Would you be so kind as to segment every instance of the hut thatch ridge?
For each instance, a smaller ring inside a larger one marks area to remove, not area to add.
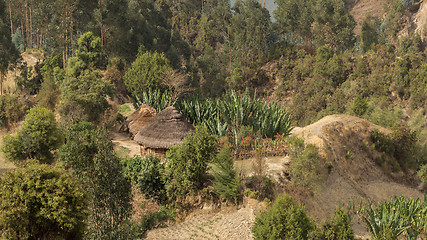
[[[172,106],[170,106],[165,109],[157,114],[151,121],[151,122],[138,132],[134,139],[136,142],[145,147],[156,149],[166,149],[172,146],[182,144],[185,136],[187,132],[194,129],[192,125],[185,120],[181,113]]]

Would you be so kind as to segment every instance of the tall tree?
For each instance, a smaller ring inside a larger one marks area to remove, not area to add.
[[[102,129],[96,129],[91,123],[83,122],[72,126],[67,130],[66,139],[66,144],[60,149],[59,156],[59,161],[63,162],[67,168],[70,168],[73,175],[77,177],[90,197],[89,207],[91,210],[88,221],[87,239],[126,239],[121,231],[121,227],[130,216],[132,208],[131,201],[132,197],[131,192],[131,184],[125,178],[120,160],[115,154],[112,143],[109,139],[108,132]]]
[[[0,0],[0,95],[4,94],[3,93],[3,82],[6,74],[10,66],[17,62],[20,57],[20,55],[18,51],[14,45],[11,40],[10,29],[8,25],[8,21],[7,17],[6,6],[4,0]]]

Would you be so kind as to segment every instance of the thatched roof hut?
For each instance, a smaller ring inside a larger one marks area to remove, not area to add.
[[[167,149],[172,146],[182,144],[185,136],[188,131],[195,129],[192,125],[185,120],[181,113],[172,106],[167,107],[167,108],[160,112],[152,119],[150,123],[146,126],[135,136],[134,140],[141,145],[146,148],[157,149]]]
[[[127,118],[126,122],[128,123],[128,127],[129,133],[133,136],[138,135],[136,134],[151,122],[151,121],[156,115],[157,114],[155,109],[145,104],[142,104],[138,109]]]

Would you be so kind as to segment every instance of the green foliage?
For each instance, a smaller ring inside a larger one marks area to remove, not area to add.
[[[131,67],[126,73],[124,77],[124,82],[129,92],[132,93],[133,97],[141,99],[144,93],[150,89],[156,90],[162,88],[161,74],[167,70],[172,69],[167,58],[166,58],[164,54],[160,54],[156,52],[144,51],[143,52],[142,48],[138,54],[137,59],[133,62]]]
[[[44,79],[43,83],[41,84],[41,88],[38,95],[37,94],[37,99],[40,105],[41,106],[51,110],[55,110],[56,105],[58,101],[58,98],[60,94],[58,85],[55,82],[53,76],[49,75],[47,75]]]
[[[305,145],[303,139],[294,138],[290,140],[290,145],[289,154],[292,160],[290,167],[290,175],[292,180],[295,185],[305,188],[310,191],[314,191],[319,183],[326,172],[326,167],[323,159],[320,157],[319,152],[317,147],[311,144]]]
[[[404,170],[409,169],[407,168],[417,169],[418,165],[423,164],[427,161],[426,157],[423,150],[423,147],[419,145],[417,136],[415,132],[409,129],[407,125],[399,123],[393,127],[393,131],[391,135],[386,135],[375,129],[371,134],[371,139],[374,144],[375,149],[394,158],[398,163],[400,168]]]
[[[349,214],[345,212],[344,208],[339,208],[335,210],[334,215],[331,219],[325,222],[321,227],[321,228],[316,230],[313,235],[312,239],[327,240],[351,240],[355,239],[351,223],[351,218]]]
[[[234,165],[234,161],[230,147],[223,147],[217,155],[213,169],[213,178],[214,176],[213,185],[213,192],[219,196],[222,196],[229,201],[237,205],[240,195],[240,179],[235,170]]]
[[[148,91],[143,91],[141,96],[135,96],[136,100],[137,106],[140,106],[142,104],[146,104],[154,108],[158,112],[159,112],[172,105],[175,105],[176,101],[172,101],[172,95],[169,91],[165,90],[163,91],[159,89],[154,90],[150,89],[146,90]]]
[[[3,94],[3,81],[6,74],[10,66],[14,65],[20,57],[19,51],[17,50],[15,46],[12,42],[10,30],[10,26],[8,26],[8,15],[6,12],[6,5],[4,1],[1,1],[0,4],[0,58],[0,95]]]
[[[369,106],[368,103],[368,98],[364,97],[363,97],[360,95],[354,99],[353,104],[352,111],[358,116],[362,116],[367,111]]]
[[[6,158],[18,165],[22,164],[26,159],[35,159],[42,163],[51,163],[54,159],[53,151],[59,148],[63,141],[63,137],[57,125],[53,112],[44,108],[36,107],[31,109],[25,117],[25,120],[21,129],[16,134],[16,136],[11,136],[9,135],[4,138],[4,142],[2,148]]]
[[[427,184],[427,164],[424,164],[417,173],[418,177],[420,178],[423,183]]]
[[[27,167],[9,171],[0,179],[0,238],[9,239],[81,239],[85,228],[85,223],[88,213],[87,195],[78,182],[62,169],[49,166],[32,163]]]
[[[373,239],[382,240],[389,240],[398,239],[402,234],[408,238],[406,239],[415,239],[426,234],[427,225],[427,221],[425,217],[427,213],[427,203],[425,198],[423,202],[419,199],[408,199],[403,196],[395,197],[393,200],[389,200],[379,204],[375,207],[372,202],[366,205],[359,214],[362,215],[364,220]]]
[[[299,202],[294,202],[290,196],[285,194],[281,194],[276,199],[273,206],[256,218],[252,230],[254,234],[254,239],[258,240],[263,239],[296,239],[294,240],[303,239],[308,239],[308,235],[315,227],[314,221],[309,217],[307,215],[304,209]]]
[[[195,130],[187,134],[182,145],[171,147],[169,151],[166,154],[168,160],[165,169],[165,174],[166,192],[169,200],[174,200],[178,197],[183,197],[187,194],[199,190],[203,186],[206,181],[206,176],[208,169],[208,164],[214,159],[216,152],[216,144],[214,136],[211,135],[205,127],[197,126]]]
[[[378,20],[373,18],[369,15],[368,14],[362,24],[361,31],[361,42],[362,50],[366,52],[366,51],[370,50],[373,44],[378,44],[379,40],[379,35],[378,30],[379,32]]]
[[[101,72],[97,70],[92,70],[86,69],[77,77],[73,77],[67,76],[61,86],[61,104],[59,107],[59,112],[63,120],[67,123],[74,123],[82,121],[87,121],[96,122],[105,111],[109,105],[106,99],[106,95],[111,95],[112,91],[112,87],[110,83],[103,81]]]
[[[86,121],[96,122],[105,111],[109,105],[106,99],[106,95],[112,95],[112,85],[102,79],[102,73],[94,68],[98,65],[97,61],[100,53],[99,38],[94,36],[90,31],[82,35],[79,39],[79,50],[76,54],[76,56],[69,59],[65,78],[60,86],[61,94],[61,104],[59,107],[59,112],[65,123],[73,124],[77,122]]]
[[[252,127],[254,131],[259,131],[263,137],[268,137],[272,138],[277,134],[282,134],[289,135],[291,129],[289,115],[286,109],[281,105],[276,102],[269,103],[260,101],[262,100],[256,97],[256,92],[252,99],[248,89],[241,95],[232,90],[226,93],[223,98],[219,98],[214,101],[209,98],[202,100],[197,97],[191,100],[184,100],[179,103],[179,108],[182,113],[188,120],[194,124],[201,124],[205,126],[214,134],[221,136],[225,136],[230,130],[236,140],[240,128],[244,126]]]
[[[91,210],[88,221],[88,230],[86,234],[86,238],[91,239],[117,239],[124,235],[122,226],[130,216],[132,208],[131,201],[132,197],[131,190],[131,185],[124,176],[123,169],[119,158],[115,155],[112,142],[109,140],[108,133],[102,129],[97,129],[91,124],[87,122],[84,122],[73,125],[68,128],[66,136],[66,144],[60,149],[59,156],[59,161],[69,168],[74,176],[78,178],[83,187],[84,187],[90,198],[89,206]]]
[[[142,159],[142,158],[136,155],[132,158],[128,158],[122,161],[124,168],[123,170],[126,177],[131,180],[132,184],[138,187],[142,194],[143,194],[148,198],[153,198],[156,200],[161,202],[165,200],[165,188],[162,175],[164,170],[164,167],[159,158],[152,155],[150,155]]]
[[[10,95],[1,95],[0,98],[0,127],[4,127],[9,128],[13,123],[18,121],[22,119],[25,114],[25,108],[26,108],[22,102],[17,98]]]
[[[41,64],[38,62],[33,66],[28,66],[26,61],[19,66],[20,73],[18,77],[16,79],[16,83],[18,87],[22,90],[26,90],[31,94],[37,94],[40,89],[42,81],[42,77],[40,73]]]

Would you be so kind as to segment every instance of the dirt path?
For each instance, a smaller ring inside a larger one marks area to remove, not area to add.
[[[206,213],[201,213],[192,217],[185,221],[166,228],[157,229],[147,232],[147,239],[154,240],[187,240],[191,239],[198,240],[221,239],[228,240],[248,240],[253,239],[251,228],[255,218],[254,210],[252,206],[248,206],[232,212]]]
[[[129,135],[122,133],[117,133],[113,132],[112,135],[112,141],[116,146],[121,148],[126,149],[128,155],[131,157],[135,155],[140,155],[140,146],[129,137]]]

